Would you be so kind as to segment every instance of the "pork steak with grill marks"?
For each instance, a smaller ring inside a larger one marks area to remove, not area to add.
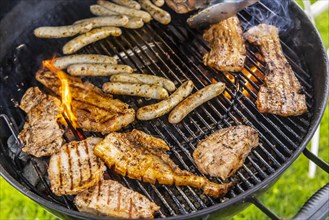
[[[48,172],[48,176],[50,183],[52,192],[58,196],[63,195],[73,195],[83,191],[93,186],[99,182],[103,177],[103,173],[106,169],[104,163],[98,158],[94,155],[93,151],[96,144],[102,140],[101,138],[91,137],[81,141],[74,141],[69,143],[62,146],[59,152],[51,156],[49,164]]]
[[[144,196],[125,187],[119,183],[115,181],[111,180],[104,180],[98,184],[79,194],[75,197],[74,202],[80,212],[84,212],[99,215],[104,215],[112,217],[127,218],[153,218],[154,212],[158,211],[161,208],[149,200]]]
[[[24,146],[22,149],[23,152],[33,155],[37,157],[45,156],[49,156],[55,153],[59,150],[63,143],[63,138],[62,138],[64,131],[58,126],[57,120],[63,111],[60,100],[55,97],[45,94],[40,91],[38,87],[32,87],[27,90],[22,99],[20,103],[20,108],[27,113],[27,117],[26,121],[22,130],[18,136]]]
[[[205,65],[212,67],[220,71],[237,72],[243,69],[246,57],[246,52],[245,45],[239,20],[235,15],[218,23],[213,25],[207,30],[204,33],[203,37],[209,44],[211,51],[203,56],[203,61]]]
[[[193,157],[198,168],[202,173],[207,174],[211,176],[218,177],[225,179],[235,173],[243,164],[247,156],[253,148],[257,147],[259,143],[259,139],[257,131],[253,128],[242,125],[234,126],[222,129],[212,134],[200,142],[194,152]]]
[[[305,96],[302,92],[301,86],[290,65],[284,55],[280,42],[278,30],[275,26],[264,24],[260,24],[260,25],[250,28],[244,35],[247,40],[251,43],[259,46],[267,66],[265,76],[264,84],[260,86],[256,103],[258,110],[263,113],[269,113],[284,116],[297,116],[307,112],[307,108]]]

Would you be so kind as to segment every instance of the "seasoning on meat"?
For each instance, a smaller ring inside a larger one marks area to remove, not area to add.
[[[227,193],[228,189],[232,184],[230,183],[218,184],[210,181],[203,177],[197,176],[187,171],[180,169],[168,156],[164,151],[169,150],[169,147],[162,139],[156,138],[143,132],[134,129],[132,132],[124,133],[112,133],[105,137],[105,139],[95,146],[94,153],[107,163],[108,167],[113,167],[114,171],[124,176],[126,175],[130,178],[154,184],[156,183],[170,185],[174,184],[178,186],[190,186],[202,189],[204,193],[210,196],[217,197],[221,196]]]
[[[197,0],[165,0],[167,5],[177,13],[182,14],[183,14],[187,13],[196,9]]]
[[[283,53],[278,33],[278,29],[274,26],[265,24],[261,24],[248,30],[245,34],[245,38],[251,43],[259,46],[267,66],[265,76],[264,84],[260,86],[256,103],[258,110],[263,113],[267,113],[276,114],[282,116],[297,116],[307,112],[307,108],[305,96],[302,92],[302,88],[291,67]]]
[[[237,72],[242,70],[244,66],[246,55],[246,51],[241,28],[239,20],[235,15],[225,20],[213,25],[204,33],[203,38],[208,42],[211,49],[210,52],[205,54],[203,58],[204,64],[213,68],[220,71]]]
[[[106,169],[106,167],[102,161],[94,155],[93,150],[95,145],[103,139],[100,138],[91,137],[81,141],[74,141],[67,144],[63,145],[59,152],[51,156],[49,163],[48,173],[48,177],[50,182],[52,192],[58,196],[63,195],[72,195],[77,194],[97,184],[103,177],[103,173]]]
[[[158,211],[161,208],[146,198],[146,197],[125,187],[119,183],[115,181],[111,180],[103,180],[98,184],[79,194],[75,197],[74,202],[80,212],[89,213],[99,215],[105,215],[110,217],[121,218],[130,218],[134,219],[143,218],[154,218],[154,212]]]
[[[72,108],[73,112],[77,118],[78,127],[84,129],[82,130],[106,133],[116,131],[126,126],[135,120],[135,111],[125,103],[118,99],[112,99],[112,96],[104,94],[99,88],[87,82],[83,83],[80,78],[67,75],[66,77],[69,81],[70,89],[73,101],[72,102]],[[50,72],[37,72],[36,79],[59,96],[60,81],[56,75]]]
[[[258,134],[256,130],[248,126],[241,125],[239,126],[234,126],[219,130],[203,140],[199,143],[196,149],[193,154],[193,157],[198,168],[202,173],[212,176],[222,178],[223,180],[227,178],[236,172],[243,164],[247,156],[253,148],[257,147],[259,143],[259,139]]]
[[[63,111],[60,100],[55,97],[47,95],[43,93],[36,87],[32,87],[27,90],[23,97],[21,101],[20,107],[27,113],[27,119],[24,125],[23,130],[19,133],[18,137],[22,142],[24,146],[22,149],[23,152],[39,157],[44,156],[48,156],[58,151],[62,145],[63,141],[62,136],[64,132],[58,125],[57,120]]]

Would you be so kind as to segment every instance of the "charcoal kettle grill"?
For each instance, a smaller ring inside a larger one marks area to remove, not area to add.
[[[153,185],[122,177],[108,170],[106,175],[128,187],[144,195],[161,207],[155,218],[181,219],[200,218],[206,219],[215,216],[228,216],[237,213],[249,204],[253,203],[270,217],[274,219],[280,219],[256,198],[272,185],[302,152],[328,173],[329,169],[327,164],[307,150],[306,146],[319,124],[327,103],[329,88],[329,78],[328,60],[318,32],[302,10],[293,1],[289,3],[289,12],[292,16],[292,25],[280,34],[283,50],[303,88],[306,96],[308,112],[299,117],[284,117],[260,113],[254,105],[266,68],[258,49],[249,45],[247,49],[247,57],[244,71],[230,74],[216,71],[203,65],[202,56],[209,48],[203,39],[201,29],[191,29],[186,23],[187,15],[177,15],[166,7],[174,17],[170,25],[165,26],[153,21],[138,30],[124,29],[121,37],[110,37],[83,48],[77,53],[95,53],[115,56],[120,63],[131,65],[137,72],[157,75],[171,79],[177,86],[188,79],[192,80],[198,90],[214,81],[223,81],[227,87],[224,93],[198,108],[177,125],[170,124],[166,116],[150,121],[139,121],[125,128],[123,132],[136,128],[164,139],[171,147],[170,158],[183,169],[202,175],[197,169],[191,155],[198,142],[216,130],[230,126],[242,124],[251,126],[259,131],[260,146],[251,152],[244,164],[229,180],[234,183],[233,187],[223,198],[215,199],[204,195],[200,190],[189,187],[166,186],[157,184]],[[56,26],[70,24],[77,20],[92,16],[88,9],[95,2],[91,0],[42,0],[1,1],[0,40],[0,174],[15,188],[59,217],[67,219],[103,219],[103,217],[78,212],[72,201],[74,196],[55,196],[50,190],[46,172],[48,158],[34,158],[20,153],[21,145],[17,137],[25,121],[25,114],[18,107],[18,103],[27,89],[32,86],[37,86],[46,91],[35,79],[35,74],[40,67],[41,61],[62,53],[61,48],[69,39],[36,39],[32,33],[36,27],[50,25]],[[328,214],[328,202],[329,185],[327,184],[312,197],[295,217],[299,219],[311,218],[318,219],[325,218]],[[238,16],[245,31],[249,27],[263,22],[263,16],[258,17],[252,14],[252,10],[247,9],[239,12]],[[86,136],[103,136],[96,133],[77,131],[69,126],[65,134],[66,140],[82,138],[77,132]],[[155,101],[128,97],[119,97],[135,109]],[[263,0],[252,6],[265,13],[270,12],[274,18],[278,16],[271,9],[270,1]],[[101,86],[108,78],[86,78],[97,86]],[[221,179],[209,178],[213,181],[221,183]]]

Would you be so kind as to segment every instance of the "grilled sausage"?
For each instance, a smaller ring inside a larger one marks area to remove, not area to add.
[[[185,118],[186,115],[202,104],[217,96],[223,92],[225,88],[225,84],[220,82],[213,84],[207,86],[202,89],[191,95],[175,107],[169,115],[169,122],[172,123],[178,123]]]
[[[123,26],[127,24],[129,20],[127,16],[123,15],[113,15],[111,16],[100,17],[96,17],[80,20],[77,21],[73,24],[80,24],[87,23],[91,23],[93,28],[102,27],[114,27]]]
[[[52,27],[48,26],[36,28],[34,31],[34,35],[39,38],[59,38],[70,37],[90,31],[93,27],[91,23],[83,23],[81,24],[76,24],[65,26],[60,26]]]
[[[131,0],[112,0],[112,2],[116,3],[116,4],[124,6],[130,8],[137,9],[137,10],[141,9],[141,7],[139,3],[135,1]]]
[[[74,76],[107,76],[120,73],[131,73],[134,71],[133,70],[130,66],[126,65],[112,64],[73,64],[67,68],[67,72],[70,74]]]
[[[144,26],[144,22],[143,22],[142,18],[136,17],[130,17],[128,23],[122,27],[130,29],[136,29],[140,28]]]
[[[97,16],[107,16],[120,15],[119,13],[112,11],[111,11],[104,7],[99,5],[91,5],[90,8],[91,13]],[[133,17],[126,15],[123,16],[127,16],[129,20],[128,23],[123,26],[124,28],[133,29],[137,29],[143,27],[144,23],[141,17]]]
[[[164,5],[165,1],[163,0],[152,0],[153,4],[159,7],[162,7]]]
[[[155,75],[141,74],[116,74],[118,75],[113,75],[110,80],[113,82],[117,82],[134,83],[146,84],[153,85],[157,85],[166,89],[170,92],[172,92],[176,89],[175,84],[171,81],[162,77],[154,76]]]
[[[171,17],[169,13],[154,5],[152,3],[150,0],[140,0],[141,7],[151,14],[152,17],[159,22],[163,24],[169,24],[171,21]]]
[[[115,4],[104,0],[98,0],[97,3],[102,6],[112,11],[116,12],[120,14],[126,15],[128,16],[139,17],[143,19],[143,22],[149,22],[152,18],[150,14],[144,11],[128,8],[121,6]]]
[[[103,87],[103,91],[112,94],[120,95],[137,96],[155,99],[164,99],[168,97],[168,92],[163,88],[155,85],[135,84],[126,83],[114,82],[107,82],[109,83],[104,83]]]
[[[75,55],[71,55],[67,56],[59,57],[56,58],[53,64],[56,68],[61,69],[65,69],[69,66],[73,64],[90,63],[98,63],[113,64],[117,64],[117,62],[115,58],[109,56],[96,54],[77,54]]]
[[[71,54],[88,45],[92,43],[105,38],[111,35],[114,36],[120,36],[122,32],[119,28],[115,27],[104,27],[100,28],[94,29],[73,39],[64,45],[63,49],[63,53],[66,54]]]
[[[136,115],[138,120],[150,120],[155,118],[160,117],[171,111],[171,110],[192,92],[194,84],[191,80],[189,80],[182,84],[171,96],[164,100],[158,103],[146,106],[143,107],[138,109]]]
[[[90,12],[95,15],[98,16],[106,16],[119,15],[119,13],[109,10],[106,8],[102,6],[98,5],[91,5],[90,8]]]

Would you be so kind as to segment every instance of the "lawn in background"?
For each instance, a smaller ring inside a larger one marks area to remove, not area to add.
[[[316,177],[312,179],[308,177],[308,168],[309,160],[305,158],[302,154],[282,176],[274,186],[260,198],[261,201],[280,216],[290,218],[294,216],[306,200],[318,189],[329,182],[329,176],[324,171],[317,169]],[[55,219],[55,217],[46,211],[34,202],[20,193],[8,184],[5,180],[0,177],[0,219],[51,219]],[[327,104],[327,108],[321,123],[320,137],[320,144],[319,155],[327,162],[329,162],[329,109]],[[329,11],[326,11],[319,16],[316,20],[316,24],[320,32],[326,48],[329,48]],[[268,219],[268,217],[252,205],[234,217],[233,218],[234,220],[241,219]]]

